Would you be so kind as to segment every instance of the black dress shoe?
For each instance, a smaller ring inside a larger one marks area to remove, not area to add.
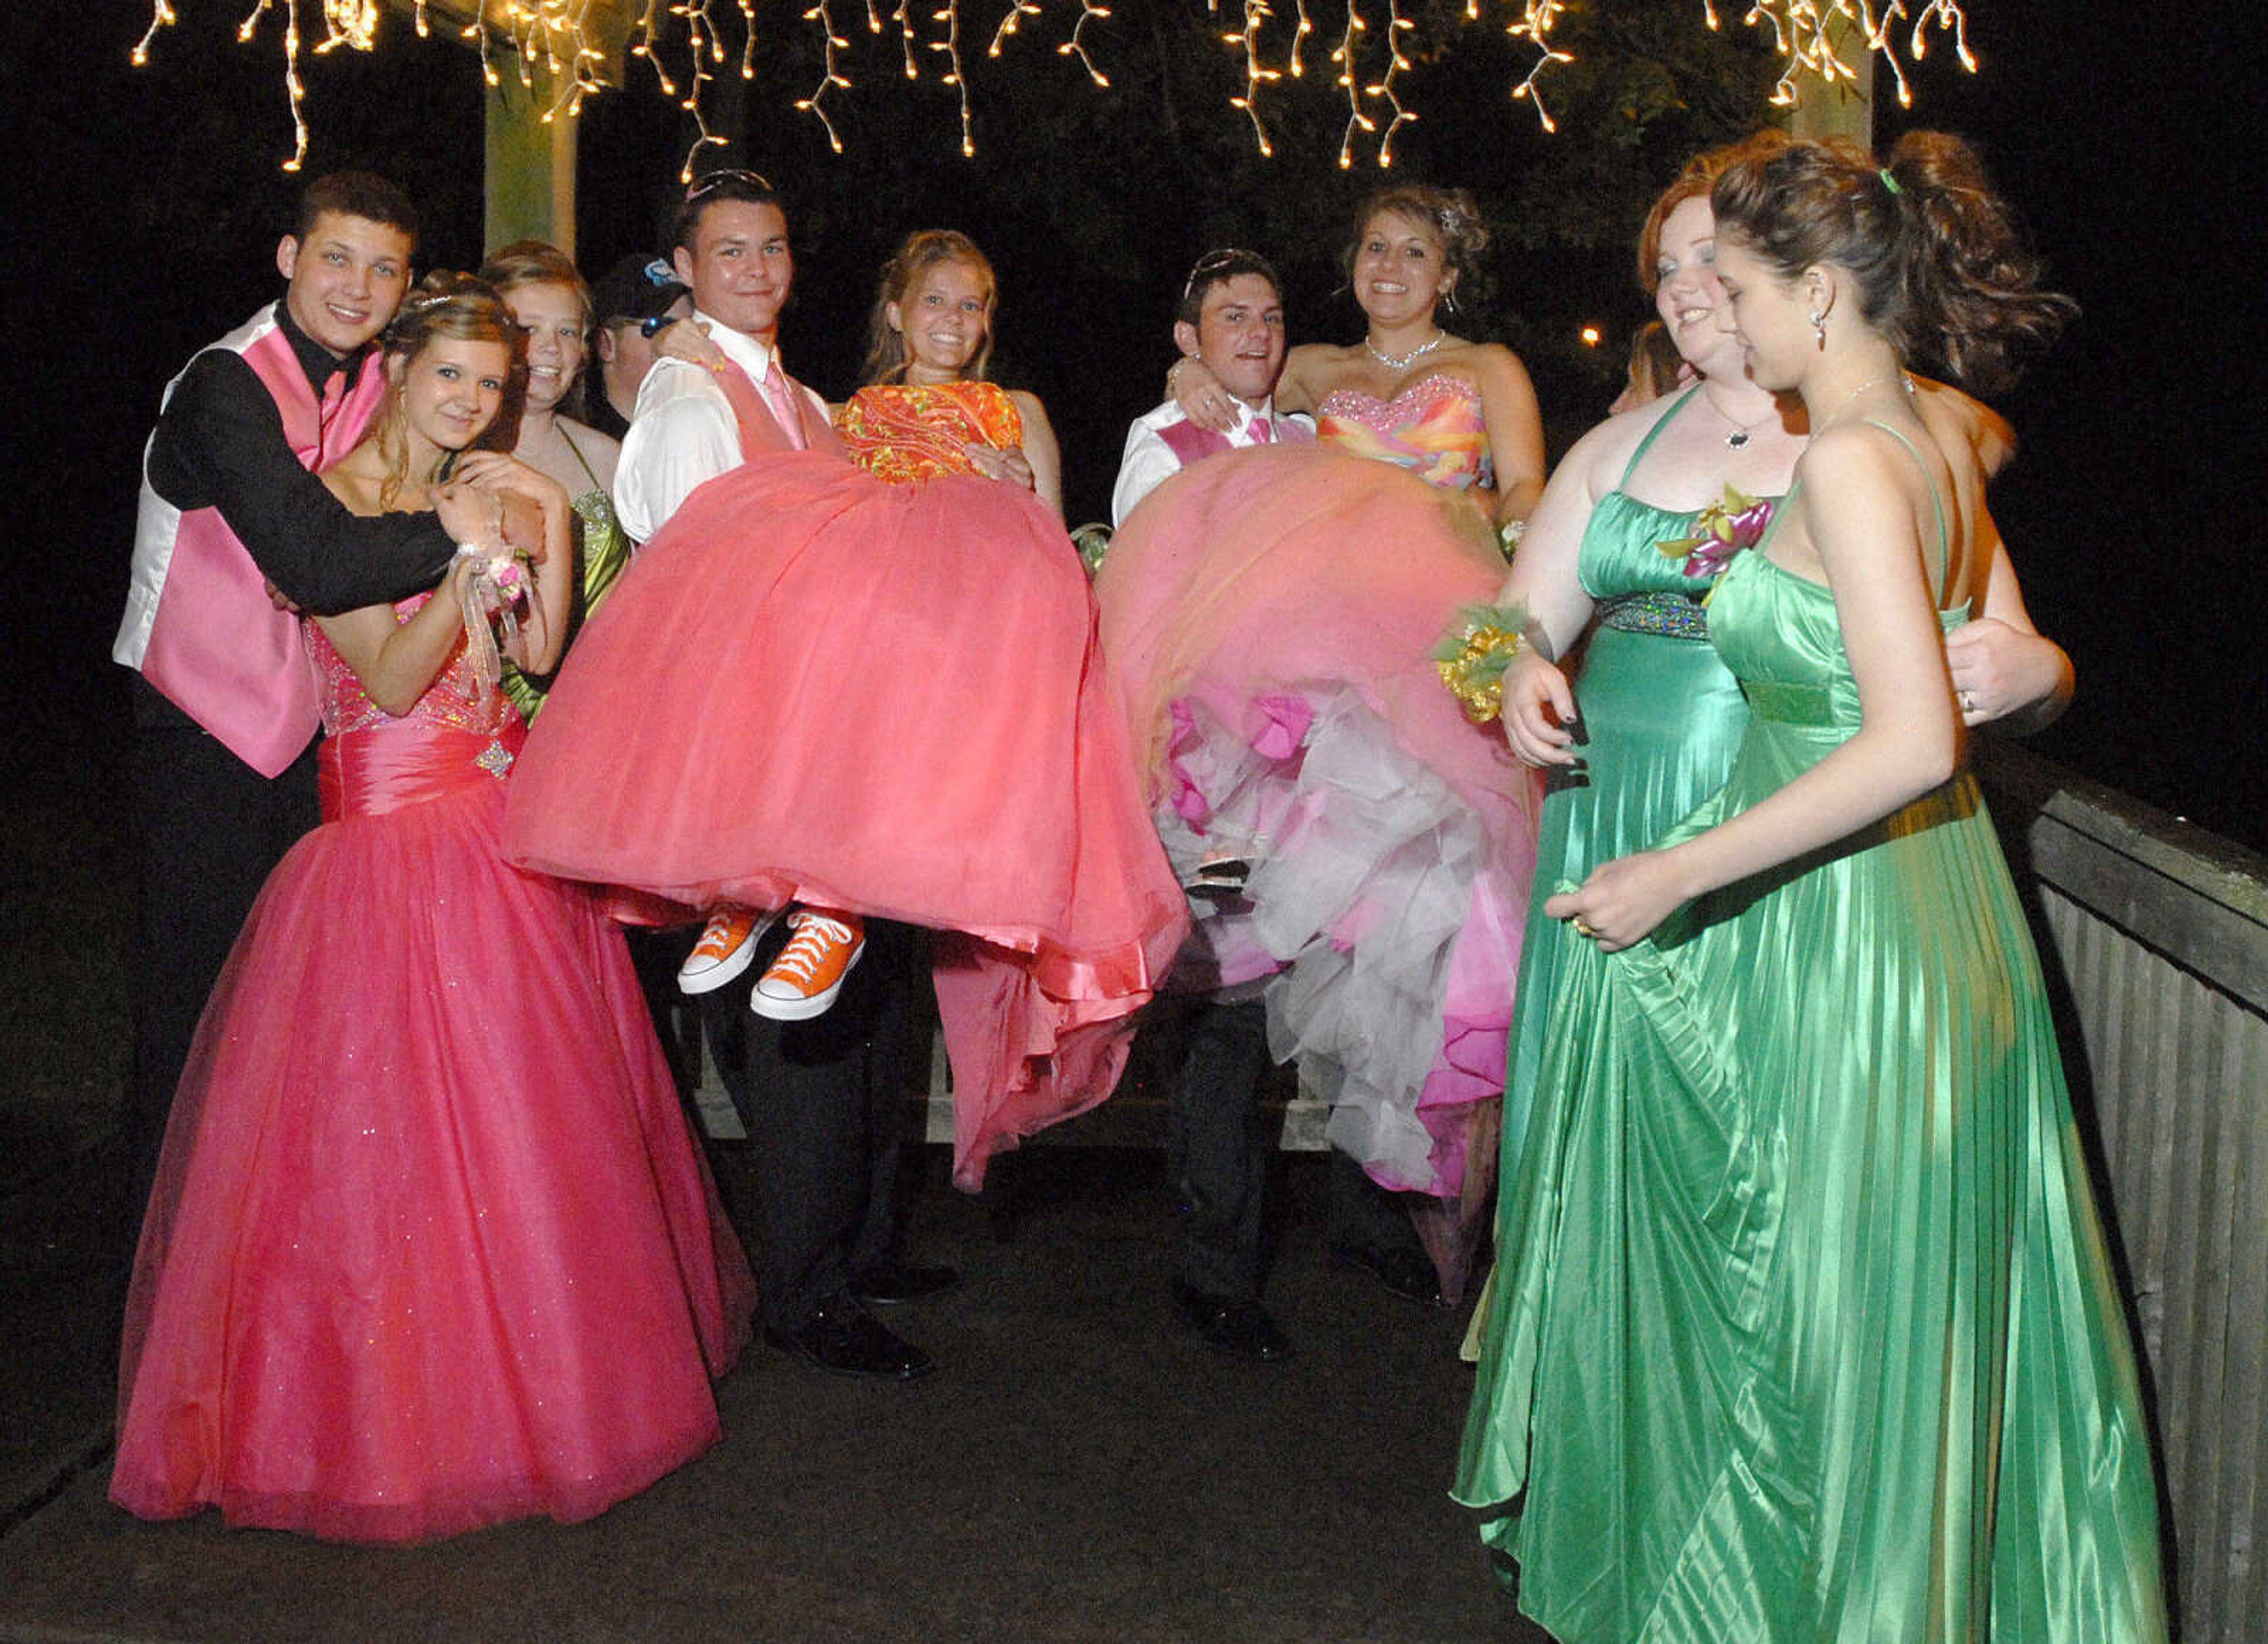
[[[821,1307],[804,1325],[792,1330],[766,1329],[764,1338],[770,1346],[797,1354],[828,1373],[850,1376],[909,1381],[925,1376],[936,1368],[928,1353],[893,1333],[847,1296]]]
[[[1438,1278],[1431,1262],[1418,1251],[1338,1244],[1330,1251],[1334,1262],[1363,1272],[1395,1296],[1424,1305],[1436,1306],[1444,1304]]]
[[[921,1300],[953,1288],[961,1281],[958,1269],[946,1265],[913,1265],[892,1262],[870,1269],[850,1280],[849,1288],[851,1295],[864,1305],[888,1307]]]
[[[1187,1322],[1206,1345],[1226,1354],[1261,1362],[1277,1362],[1292,1356],[1292,1346],[1256,1300],[1204,1293],[1179,1280],[1173,1286],[1174,1301]]]

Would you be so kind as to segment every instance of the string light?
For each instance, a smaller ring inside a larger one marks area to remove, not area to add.
[[[1246,90],[1242,96],[1230,98],[1231,106],[1245,112],[1254,130],[1258,150],[1263,158],[1272,157],[1273,148],[1257,106],[1260,86],[1281,78],[1281,72],[1265,68],[1259,53],[1259,36],[1262,26],[1273,14],[1265,0],[1244,0],[1242,29],[1222,36],[1231,45],[1241,44],[1245,56]]]
[[[828,0],[820,0],[803,14],[806,20],[819,23],[823,42],[824,70],[821,82],[809,97],[797,100],[796,108],[815,114],[823,128],[832,151],[840,155],[844,150],[840,136],[821,102],[828,90],[838,86],[848,91],[852,84],[836,70],[836,53],[849,48],[850,41],[838,34],[832,22]]]
[[[975,155],[970,102],[961,56],[959,0],[946,0],[943,9],[932,14],[932,20],[946,25],[946,39],[930,42],[931,49],[946,54],[949,68],[943,83],[956,88],[959,95],[961,154],[968,158]]]
[[[1058,55],[1076,56],[1096,88],[1108,88],[1110,83],[1096,63],[1084,43],[1084,32],[1090,24],[1108,19],[1111,14],[1108,8],[1088,0],[1081,0],[1081,13],[1074,24],[1069,39],[1057,48]]]
[[[604,89],[609,18],[634,12],[624,43],[628,56],[650,67],[659,91],[693,117],[696,135],[680,172],[688,181],[701,149],[730,143],[708,124],[706,93],[727,59],[729,18],[738,11],[740,78],[755,79],[757,0],[460,0],[453,7],[489,87],[500,85],[499,62],[507,57],[524,87],[549,86],[541,121],[579,114],[585,98]],[[1747,0],[1743,26],[1769,33],[1781,71],[1769,100],[1793,106],[1812,81],[1831,88],[1853,83],[1867,58],[1880,59],[1902,108],[1914,101],[1907,67],[1926,58],[1933,34],[1946,36],[1962,69],[1977,73],[1962,0]],[[1413,67],[1414,0],[1385,0],[1382,40],[1372,37],[1380,0],[1344,0],[1344,20],[1329,58],[1332,84],[1347,106],[1337,164],[1351,168],[1358,143],[1376,138],[1376,164],[1390,166],[1397,132],[1419,116],[1403,97]],[[1241,25],[1231,26],[1219,0],[1207,0],[1205,25],[1243,58],[1244,88],[1227,102],[1248,121],[1262,156],[1275,152],[1261,97],[1285,79],[1303,80],[1321,0],[1293,0],[1280,58],[1269,49],[1281,0],[1241,0]],[[324,26],[313,54],[377,49],[380,36],[381,0],[254,0],[236,28],[239,42],[253,42],[269,11],[281,15],[285,92],[295,138],[285,171],[298,171],[308,151],[300,7],[319,5]],[[924,0],[938,37],[924,40],[909,0],[862,0],[870,39],[890,35],[907,80],[920,79],[918,44],[946,58],[942,81],[957,93],[961,154],[974,157],[973,105],[961,55],[961,0]],[[1572,0],[1464,0],[1462,21],[1479,24],[1492,11],[1536,56],[1509,96],[1531,104],[1545,133],[1558,129],[1542,92],[1548,71],[1576,59],[1552,39]],[[844,147],[827,106],[831,92],[850,91],[852,42],[834,23],[834,0],[798,0],[803,18],[820,29],[824,62],[820,84],[794,106],[817,119],[834,152]],[[1054,52],[1076,62],[1096,89],[1111,85],[1094,50],[1112,8],[1095,0],[1078,0],[1078,13]],[[983,55],[998,59],[1020,33],[1039,27],[1056,0],[1008,0]],[[129,53],[136,67],[148,64],[161,32],[178,24],[177,0],[151,0],[150,23]],[[430,37],[429,0],[407,0],[417,36]],[[663,63],[664,48],[692,64],[683,84]],[[1698,0],[1706,28],[1721,30],[1719,0]],[[1362,60],[1382,44],[1385,58],[1372,75]],[[1594,9],[1644,4],[1646,0],[1594,0]]]
[[[1335,83],[1344,92],[1350,113],[1337,158],[1337,164],[1342,170],[1351,167],[1355,135],[1359,128],[1365,135],[1376,129],[1374,122],[1363,112],[1356,70],[1359,38],[1368,27],[1359,10],[1359,0],[1348,0],[1345,24],[1339,47],[1331,53],[1329,60],[1341,65]]]

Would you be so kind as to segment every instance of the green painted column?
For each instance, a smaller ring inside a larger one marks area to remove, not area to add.
[[[571,257],[575,252],[577,122],[563,112],[547,123],[542,117],[553,102],[550,77],[538,70],[533,86],[522,84],[514,62],[507,57],[499,62],[499,84],[489,89],[485,99],[484,233],[486,251],[524,239],[545,239]]]
[[[1845,137],[1870,150],[1874,145],[1874,56],[1867,48],[1861,30],[1849,18],[1841,18],[1836,40],[1841,59],[1856,72],[1856,81],[1837,81],[1832,87],[1807,74],[1802,83],[1801,101],[1791,113],[1787,128],[1797,138]]]

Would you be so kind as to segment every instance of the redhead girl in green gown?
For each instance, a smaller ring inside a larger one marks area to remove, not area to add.
[[[1755,381],[1801,396],[1812,438],[1767,526],[1722,572],[1707,614],[1712,644],[1741,686],[1749,714],[1723,789],[1651,848],[1598,866],[1546,905],[1572,931],[1545,1029],[1456,1494],[1490,1516],[1483,1533],[1519,1564],[1521,1607],[1565,1640],[2162,1640],[2154,1479],[2131,1352],[2087,1183],[2035,950],[1977,786],[1961,765],[1962,668],[1943,639],[1993,603],[2004,573],[1969,453],[1946,455],[1900,364],[1912,338],[1930,334],[1959,375],[1988,381],[2013,347],[2051,332],[2066,305],[2039,293],[1971,155],[1954,140],[1916,133],[1885,168],[1843,143],[1793,143],[1741,158],[1714,185],[1714,258]]]

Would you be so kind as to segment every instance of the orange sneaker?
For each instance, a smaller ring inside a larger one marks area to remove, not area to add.
[[[777,912],[729,906],[711,915],[696,945],[677,974],[678,986],[686,994],[702,994],[725,986],[745,971],[755,955],[758,939],[777,918]]]
[[[789,914],[790,928],[795,933],[751,992],[750,1009],[756,1014],[772,1020],[796,1021],[817,1016],[831,1007],[864,950],[863,921],[858,915],[800,908]]]

